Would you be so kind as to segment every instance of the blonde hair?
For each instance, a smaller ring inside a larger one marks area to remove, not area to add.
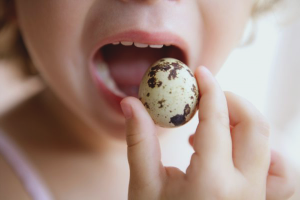
[[[16,17],[14,4],[14,0],[0,0],[0,59],[6,58],[19,58],[23,63],[26,68],[29,69],[28,67],[33,66],[25,46],[20,32],[17,25],[15,17]],[[273,8],[273,6],[281,0],[257,0],[253,7],[252,12],[252,18],[256,19],[260,16]],[[33,67],[28,71],[32,71]]]

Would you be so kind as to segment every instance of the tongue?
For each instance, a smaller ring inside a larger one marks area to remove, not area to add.
[[[137,93],[138,87],[141,81],[143,76],[146,71],[154,62],[167,55],[166,47],[161,49],[145,48],[138,48],[134,46],[126,46],[118,45],[116,46],[112,45],[108,45],[102,48],[103,58],[108,65],[110,72],[110,74],[119,88],[127,94],[131,95],[131,93]]]

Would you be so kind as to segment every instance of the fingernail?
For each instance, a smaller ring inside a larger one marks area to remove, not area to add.
[[[125,119],[130,119],[132,116],[132,110],[131,106],[125,103],[122,102],[120,103],[122,111],[124,115]]]

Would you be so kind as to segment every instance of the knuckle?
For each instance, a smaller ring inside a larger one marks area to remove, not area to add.
[[[235,199],[234,197],[236,196],[234,187],[233,186],[232,182],[228,180],[228,174],[225,174],[221,172],[218,172],[214,173],[210,173],[209,177],[210,181],[212,177],[218,177],[218,180],[213,183],[206,183],[206,185],[209,185],[210,190],[214,197],[214,199],[219,200],[224,200]]]
[[[217,121],[218,125],[220,125],[227,129],[229,129],[229,125],[230,125],[229,121],[229,117],[227,112],[223,111],[219,111],[219,112],[210,113],[209,115],[203,116],[200,118],[199,119],[200,123],[206,123],[211,124],[215,126]]]
[[[217,112],[215,115],[215,118],[218,119],[219,122],[225,127],[229,129],[229,124],[230,126],[228,112],[222,111],[221,112]]]
[[[141,142],[142,144],[143,138],[141,138],[140,134],[127,134],[126,137],[127,144],[128,148],[131,148],[140,144]]]
[[[222,198],[222,200],[233,199],[234,195],[232,194],[232,190],[228,187],[226,187],[226,184],[217,184],[215,188],[214,189],[214,193],[215,199],[221,200]]]
[[[264,136],[268,138],[270,136],[270,132],[271,128],[269,123],[266,119],[265,117],[260,114],[253,116],[251,121],[250,122],[250,126],[254,127],[256,130]]]
[[[262,134],[267,137],[269,137],[270,133],[270,129],[271,129],[270,125],[267,121],[263,120],[265,121],[260,121],[259,124],[259,129],[260,129]]]

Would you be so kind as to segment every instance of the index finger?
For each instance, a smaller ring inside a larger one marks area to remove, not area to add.
[[[197,166],[206,165],[217,164],[221,164],[224,166],[225,163],[232,163],[232,145],[230,131],[230,127],[227,103],[226,98],[224,93],[211,73],[204,67],[198,67],[195,72],[201,96],[199,104],[199,124],[196,131],[194,138],[194,142],[193,146],[195,151],[195,155],[197,158]]]

